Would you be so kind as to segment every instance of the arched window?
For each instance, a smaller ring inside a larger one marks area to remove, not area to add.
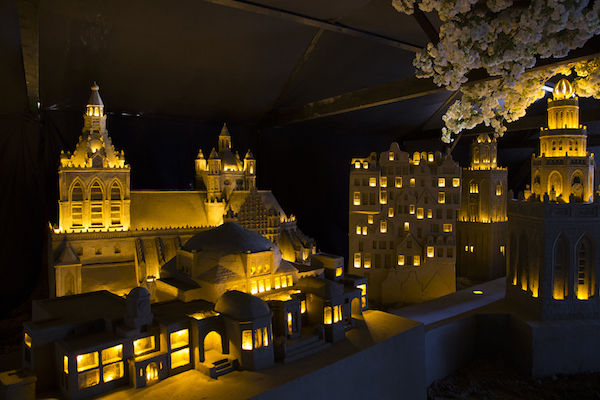
[[[121,223],[122,198],[120,185],[115,181],[111,186],[110,195],[110,211],[111,225],[120,225]]]
[[[565,299],[568,295],[568,289],[569,253],[568,241],[565,236],[561,234],[561,235],[554,244],[554,254],[552,274],[553,276],[553,298],[559,300]]]
[[[104,225],[103,220],[103,192],[100,183],[97,181],[92,184],[90,191],[90,221],[92,226],[100,226]]]
[[[79,227],[83,225],[83,214],[82,210],[83,206],[84,192],[82,184],[80,182],[76,182],[73,186],[71,190],[70,196],[71,214],[71,225],[74,227]]]
[[[478,164],[480,161],[479,149],[478,147],[474,147],[473,150],[473,162],[474,164]]]
[[[593,282],[592,277],[592,247],[590,239],[585,235],[579,242],[576,247],[577,275],[574,283],[576,296],[581,300],[586,300],[593,295],[594,288],[592,282]]]

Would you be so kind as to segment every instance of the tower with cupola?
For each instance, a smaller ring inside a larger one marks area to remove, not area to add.
[[[130,168],[125,162],[123,151],[115,150],[106,127],[107,116],[104,112],[104,105],[99,93],[99,87],[95,82],[91,88],[91,94],[83,116],[84,122],[81,136],[73,153],[61,152],[59,175],[59,225],[57,229],[63,232],[106,231],[128,230],[130,225]]]

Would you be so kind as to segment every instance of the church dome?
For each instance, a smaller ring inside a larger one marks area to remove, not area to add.
[[[553,96],[554,100],[558,100],[567,99],[574,95],[574,90],[571,84],[567,79],[563,78],[556,85],[553,91]]]
[[[228,291],[219,298],[215,306],[215,311],[228,316],[238,321],[250,321],[269,316],[271,313],[270,309],[266,302],[250,294],[234,290],[232,291]]]
[[[273,243],[260,234],[256,232],[248,230],[233,222],[226,222],[218,227],[198,233],[187,241],[182,248],[186,251],[196,251],[205,253],[211,253],[220,256],[230,254],[266,252],[275,247]]]

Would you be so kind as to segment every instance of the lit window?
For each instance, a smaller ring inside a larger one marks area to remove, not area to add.
[[[373,215],[368,215],[368,222],[369,224],[373,224],[374,220],[374,219]]]
[[[391,206],[388,210],[388,217],[392,218],[393,216],[394,218],[394,208],[392,207]]]
[[[381,177],[380,179],[380,183],[381,187],[387,187],[387,177]]]
[[[424,209],[422,208],[417,208],[417,219],[423,219],[424,217]]]
[[[415,187],[415,178],[410,178],[410,187]]]
[[[380,204],[387,204],[387,191],[381,191],[380,196]]]
[[[289,287],[293,286],[293,279],[292,275],[288,275],[287,278],[287,282]]]
[[[251,294],[257,294],[258,292],[258,286],[256,281],[252,281],[251,284]]]
[[[258,287],[259,293],[261,293],[265,291],[264,283],[264,279],[263,281],[262,279],[258,281]]]
[[[371,177],[369,180],[369,186],[374,187],[377,185],[376,179],[375,177]]]
[[[443,231],[447,233],[452,232],[452,224],[443,224]]]
[[[306,300],[302,300],[301,303],[301,312],[303,315],[306,311]]]
[[[336,323],[342,320],[342,318],[341,305],[337,305],[333,307],[333,322]]]
[[[65,354],[65,356],[63,356],[63,370],[65,374],[68,374],[69,372],[68,368],[69,360],[68,362],[68,358]]]
[[[380,232],[382,233],[386,233],[387,231],[387,222],[385,221],[381,221],[380,224]]]
[[[359,205],[361,204],[360,197],[360,192],[354,192],[354,200],[353,204],[355,205]]]
[[[255,350],[257,348],[263,347],[262,338],[263,340],[262,331],[263,330],[259,329],[254,331],[254,346]]]
[[[265,281],[265,289],[266,291],[270,291],[271,289],[271,283],[270,278],[267,278]]]
[[[416,266],[420,266],[420,257],[419,255],[415,255],[413,258],[413,265]]]
[[[468,252],[469,246],[467,245],[465,245],[465,250],[464,248],[465,252]]]
[[[24,333],[24,342],[27,347],[31,348],[32,342],[30,335],[28,333]]]
[[[368,231],[368,230],[367,226],[363,226],[365,227],[362,227],[362,235],[367,235]]]
[[[502,185],[500,184],[499,183],[496,187],[496,195],[498,196],[502,195]]]
[[[445,192],[439,192],[438,195],[438,203],[440,204],[444,204],[445,202]]]
[[[389,161],[394,161],[394,154],[393,152],[389,152]]]
[[[469,189],[470,193],[474,194],[479,193],[479,191],[478,184],[474,183],[471,183],[469,187]]]
[[[505,246],[503,245],[501,245],[499,249],[501,254],[504,255],[505,255]]]
[[[171,356],[171,369],[186,365],[190,363],[190,359],[189,348],[188,349],[187,347],[180,350],[174,351],[176,352],[171,353],[170,358]]]
[[[274,285],[275,289],[279,289],[280,287],[280,279],[279,277],[275,277],[274,280]]]
[[[427,212],[427,218],[430,219],[432,218],[432,209],[428,209]]]
[[[170,333],[171,349],[176,349],[185,346],[189,345],[189,330],[187,329],[183,329],[178,331]]]
[[[281,287],[284,288],[288,286],[287,283],[286,277],[284,276],[282,276],[281,279]]]
[[[395,187],[397,188],[401,188],[402,186],[402,177],[396,177],[395,180]]]
[[[445,178],[441,177],[443,178],[438,178],[438,187],[445,187]]]
[[[268,329],[269,328],[265,327],[263,329],[262,327],[263,337],[263,344],[266,348],[269,344],[269,338]]]
[[[245,350],[251,350],[253,349],[252,336],[252,330],[246,330],[242,331],[242,349]]]
[[[460,179],[458,178],[453,178],[452,183],[453,187],[459,187],[460,185]]]
[[[371,254],[369,253],[365,253],[364,258],[364,268],[370,268],[371,266]]]
[[[416,205],[412,204],[410,205],[409,206],[409,213],[411,214],[415,214],[415,206]]]
[[[96,369],[84,372],[78,375],[78,385],[80,389],[82,389],[97,385],[100,380],[99,374],[99,370],[97,367]]]
[[[419,152],[415,152],[413,156],[413,164],[415,165],[419,165],[420,161],[420,154]]]
[[[398,255],[398,260],[397,262],[399,266],[403,266],[405,263],[405,259],[404,255]]]
[[[356,161],[355,163],[355,167],[356,169],[360,169],[361,165],[360,161]]]
[[[427,257],[429,258],[433,258],[434,256],[434,247],[432,246],[428,246],[427,249]]]
[[[410,226],[409,222],[404,222],[404,229],[405,231],[409,231],[410,227]]]
[[[431,153],[429,153],[428,156],[428,162],[433,162],[434,160],[434,155]]]
[[[324,307],[324,324],[328,325],[332,324],[332,308],[327,306],[328,307]]]
[[[103,365],[104,364],[108,364],[116,361],[120,361],[122,358],[122,354],[123,346],[124,345],[120,344],[115,346],[102,350],[101,355]]]
[[[335,276],[338,277],[342,276],[343,271],[342,268],[343,267],[337,267],[335,272]]]
[[[104,382],[112,381],[120,378],[124,376],[123,362],[117,362],[103,367],[103,378]]]
[[[150,337],[141,338],[137,340],[134,341],[134,353],[135,355],[139,355],[155,349],[155,337],[153,336],[148,336]]]
[[[474,251],[474,246],[470,245],[472,246],[469,246],[469,251],[472,252]]]
[[[91,353],[82,354],[77,356],[77,371],[80,372],[93,368],[97,367],[99,365],[98,352],[89,352]]]
[[[368,169],[368,162],[363,162],[363,167],[364,169]]]
[[[361,228],[358,224],[356,227],[356,234],[361,234]]]

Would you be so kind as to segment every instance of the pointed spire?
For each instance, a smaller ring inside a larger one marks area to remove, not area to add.
[[[213,147],[209,156],[209,159],[219,159],[218,153],[216,151],[214,147]]]
[[[204,157],[202,149],[199,149],[199,151],[197,155],[197,159],[204,159]]]
[[[220,136],[230,136],[229,130],[228,129],[226,123],[223,124],[219,137]]]
[[[99,94],[99,88],[98,84],[94,81],[93,85],[91,87],[91,93],[90,97],[88,101],[88,105],[95,105],[102,106],[104,105],[102,100]]]
[[[254,159],[254,157],[250,149],[246,152],[245,159]]]

